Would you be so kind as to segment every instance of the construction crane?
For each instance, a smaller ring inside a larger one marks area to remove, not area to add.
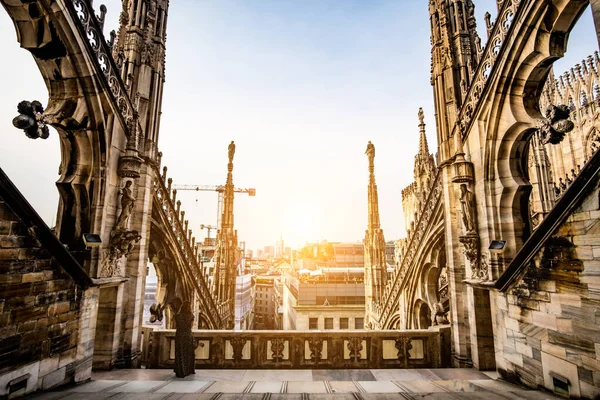
[[[179,190],[200,191],[216,191],[218,194],[217,221],[216,229],[220,229],[221,225],[221,221],[223,208],[225,185],[173,185],[173,189]],[[234,193],[244,193],[250,196],[256,196],[256,188],[234,188]]]
[[[208,233],[208,237],[206,238],[210,239],[210,234],[211,230],[214,230],[218,228],[216,226],[208,225],[201,224],[200,227],[201,230],[206,229],[207,229]]]

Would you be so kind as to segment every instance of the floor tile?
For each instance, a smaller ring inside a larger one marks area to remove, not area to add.
[[[237,393],[242,394],[250,382],[244,381],[217,381],[205,390],[204,393],[220,393],[218,392],[227,393]]]
[[[120,393],[115,396],[110,398],[110,400],[164,400],[171,395],[167,393]],[[88,395],[86,393],[86,400]]]
[[[92,380],[134,380],[138,381],[145,380],[167,380],[174,379],[175,375],[173,371],[169,369],[117,369],[109,371],[98,371],[92,373]]]
[[[358,381],[358,384],[368,393],[396,393],[403,392],[403,390],[392,382],[388,381]]]
[[[349,381],[330,381],[329,383],[331,387],[335,392],[333,393],[348,393],[359,392],[359,389],[353,382]]]
[[[282,386],[282,381],[256,381],[252,388],[251,393],[280,393]]]
[[[414,380],[436,380],[440,379],[439,377],[427,369],[370,369],[371,372],[376,380],[383,381],[388,381],[395,380],[393,381]]]
[[[313,376],[311,370],[246,370],[243,376],[243,381],[309,381],[313,380]]]
[[[287,387],[287,393],[327,393],[326,387],[323,381],[294,382],[289,381]]]
[[[431,381],[417,380],[415,381],[395,381],[398,386],[402,388],[409,393],[424,393],[445,392],[446,390],[445,388],[434,385]]]
[[[199,369],[195,369],[195,375],[190,375],[182,379],[189,380],[216,381],[242,381],[245,373],[246,373],[246,370],[219,370]]]
[[[73,387],[68,390],[74,392],[83,393],[88,392],[99,392],[115,387],[121,386],[129,382],[126,380],[99,380],[95,381],[92,381],[79,385]]]
[[[442,380],[460,380],[483,379],[492,379],[482,372],[471,368],[446,368],[444,369],[429,369],[432,373],[436,375]]]
[[[169,383],[165,386],[161,387],[154,392],[158,393],[193,393],[197,392],[207,385],[210,381],[174,381]]]
[[[154,389],[160,386],[165,384],[165,381],[145,381],[132,381],[130,382],[112,389],[109,389],[108,392],[138,393],[149,393]]]
[[[350,381],[354,380],[359,381],[372,381],[376,380],[371,371],[369,370],[345,370],[339,369],[341,370],[312,370],[312,376],[315,381],[321,380],[334,381]]]

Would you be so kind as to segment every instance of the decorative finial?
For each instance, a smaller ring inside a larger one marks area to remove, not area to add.
[[[46,140],[49,136],[49,131],[43,113],[44,113],[44,109],[41,103],[35,100],[31,102],[23,100],[18,104],[17,108],[19,115],[12,120],[13,126],[24,131],[27,137],[34,139],[41,138]]]
[[[422,107],[420,107],[418,112],[419,124],[422,125],[424,124],[424,113]]]
[[[231,141],[230,145],[229,143],[228,151],[229,163],[232,163],[234,158],[235,150],[236,147],[234,141]]]

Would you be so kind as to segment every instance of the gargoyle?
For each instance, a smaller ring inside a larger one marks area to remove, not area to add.
[[[554,144],[559,144],[563,139],[566,133],[570,132],[574,127],[574,123],[569,120],[570,111],[567,105],[561,105],[556,106],[552,105],[549,105],[546,111],[546,119],[541,121],[541,124],[539,130],[542,142],[545,144],[549,143]]]
[[[23,129],[27,137],[34,139],[41,138],[46,140],[49,136],[49,130],[43,115],[44,109],[42,105],[39,101],[35,100],[31,102],[27,101],[21,101],[17,107],[19,114],[18,116],[14,118],[12,122],[15,127],[19,129]]]

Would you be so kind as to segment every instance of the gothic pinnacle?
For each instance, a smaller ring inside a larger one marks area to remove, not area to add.
[[[425,132],[424,113],[422,108],[420,107],[418,112],[419,124],[420,138],[419,149],[419,153],[425,155],[425,156],[429,156],[429,152],[427,140]]]

